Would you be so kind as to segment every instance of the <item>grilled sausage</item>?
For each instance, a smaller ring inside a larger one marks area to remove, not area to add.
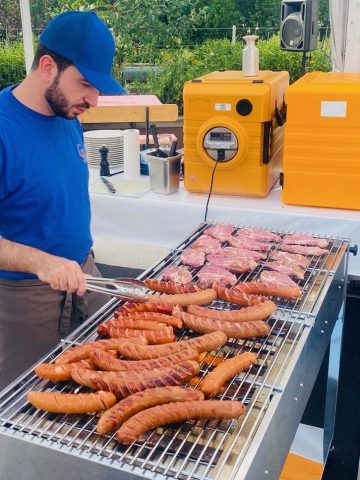
[[[106,410],[116,404],[116,398],[114,394],[110,392],[101,391],[94,393],[82,393],[76,394],[53,392],[29,391],[27,395],[28,401],[37,408],[54,413],[86,413],[102,411]]]
[[[225,382],[256,363],[256,354],[248,352],[246,352],[235,357],[225,360],[208,374],[204,378],[200,385],[200,390],[207,396],[212,396],[220,392]]]
[[[300,287],[296,286],[296,287],[283,286],[275,284],[271,284],[262,282],[246,282],[238,284],[234,289],[245,294],[259,294],[263,295],[274,296],[286,299],[298,299],[301,295],[301,291]]]
[[[188,348],[190,349],[184,349],[167,356],[155,358],[155,359],[135,361],[123,360],[119,360],[113,357],[106,352],[105,351],[97,350],[91,353],[90,357],[91,361],[94,365],[102,370],[109,371],[126,371],[130,372],[134,370],[151,370],[155,368],[159,368],[176,364],[181,363],[187,360],[196,360],[198,356],[197,350]]]
[[[185,326],[196,332],[204,333],[208,333],[220,330],[224,332],[229,338],[250,338],[266,336],[270,333],[270,326],[263,321],[252,321],[237,323],[231,322],[227,322],[220,320],[215,320],[202,317],[198,317],[184,312],[180,314]]]
[[[124,317],[120,318],[119,317],[115,320],[109,320],[101,324],[97,328],[97,333],[100,335],[108,335],[109,329],[112,327],[124,329],[149,330],[159,330],[164,328],[167,326],[163,323],[155,322],[151,322],[143,320],[136,320],[129,318]]]
[[[198,292],[201,288],[196,285],[191,283],[186,284],[182,284],[169,281],[165,281],[153,279],[146,279],[144,282],[147,287],[152,290],[164,293],[171,294],[179,294]]]
[[[125,315],[120,313],[115,312],[115,318],[122,318],[127,319],[129,318],[135,320],[142,320],[150,322],[156,322],[169,325],[178,328],[182,328],[181,320],[173,316],[173,310],[175,307],[168,305],[171,310],[171,314],[164,314],[156,312],[130,312]]]
[[[188,313],[198,316],[218,320],[230,322],[240,322],[262,320],[273,314],[276,309],[276,304],[269,300],[267,300],[259,304],[237,310],[219,310],[193,305],[189,305],[187,309]]]
[[[206,289],[204,290],[200,290],[196,292],[192,293],[177,294],[171,295],[149,295],[149,299],[152,301],[159,301],[176,305],[186,306],[191,304],[198,305],[208,304],[215,300],[217,296],[215,290],[211,289]]]
[[[184,349],[193,348],[200,352],[215,350],[223,345],[227,342],[227,336],[223,331],[212,332],[212,333],[187,340],[180,341],[163,345],[152,345],[145,348],[145,346],[125,344],[119,346],[119,350],[120,354],[127,358],[134,360],[146,360],[169,355]]]
[[[134,393],[150,388],[173,385],[180,385],[185,383],[198,373],[200,369],[198,363],[190,360],[170,367],[165,367],[154,373],[143,373],[142,377],[135,380],[131,380],[122,378],[117,378],[117,374],[124,373],[130,376],[128,372],[97,372],[89,370],[72,370],[72,376],[73,380],[82,385],[98,390],[112,391],[118,398],[126,397]]]
[[[140,336],[145,338],[149,344],[153,345],[174,342],[175,340],[175,336],[172,327],[165,327],[158,330],[144,330],[126,329],[110,326],[108,329],[108,335],[113,338],[131,338]]]
[[[115,317],[118,314],[127,314],[137,312],[155,312],[163,314],[172,315],[172,307],[168,304],[160,302],[147,301],[142,303],[136,303],[128,302],[117,309],[114,313]]]
[[[120,425],[130,417],[143,410],[154,406],[172,402],[177,402],[197,400],[202,400],[204,397],[203,393],[198,390],[188,388],[184,388],[176,386],[168,386],[149,389],[131,395],[120,401],[110,409],[105,412],[101,417],[97,425],[97,431],[101,436],[112,430],[119,428]]]
[[[241,291],[234,288],[228,288],[217,286],[215,288],[218,298],[227,301],[231,303],[240,305],[246,307],[256,305],[268,300],[268,298],[262,296],[250,294]]]
[[[116,437],[119,442],[125,444],[130,444],[138,438],[142,433],[166,424],[188,420],[209,419],[232,419],[237,418],[244,414],[245,408],[241,402],[233,401],[200,400],[194,401],[174,403],[168,403],[164,405],[159,405],[140,412],[133,416],[124,423],[116,433]]]
[[[40,364],[35,367],[35,372],[39,377],[56,382],[63,381],[72,380],[71,371],[74,369],[92,369],[93,367],[92,363],[88,360],[83,360],[74,363],[55,365],[57,364],[43,363]],[[109,355],[110,358],[115,359],[113,355]]]
[[[101,340],[73,347],[65,351],[56,359],[55,364],[65,364],[72,363],[88,358],[91,352],[95,349],[110,350],[117,349],[120,344],[127,343],[136,344],[147,345],[147,340],[143,337],[138,337],[134,338],[122,339],[117,338],[105,340]]]

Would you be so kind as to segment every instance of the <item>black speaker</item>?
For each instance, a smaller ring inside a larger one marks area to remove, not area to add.
[[[319,0],[281,0],[281,7],[280,40],[280,46],[282,50],[293,51],[301,51],[305,52],[315,50],[317,45]]]

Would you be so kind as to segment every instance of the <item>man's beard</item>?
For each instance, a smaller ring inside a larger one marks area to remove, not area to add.
[[[52,83],[46,90],[44,96],[54,114],[63,118],[71,120],[78,116],[69,112],[72,107],[79,108],[89,108],[89,105],[86,103],[69,106],[69,104],[65,96],[59,87],[59,83],[62,72],[59,72],[56,76]]]

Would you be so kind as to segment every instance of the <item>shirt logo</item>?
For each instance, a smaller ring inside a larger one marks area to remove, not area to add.
[[[77,144],[77,147],[79,155],[84,163],[87,164],[86,151],[83,144]]]

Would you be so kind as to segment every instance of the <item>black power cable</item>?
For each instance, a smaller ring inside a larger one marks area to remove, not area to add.
[[[215,163],[212,173],[210,187],[206,205],[204,220],[205,223],[207,220],[208,209],[210,197],[211,197],[213,186],[214,176],[216,168],[219,162],[219,159],[217,159],[216,158]]]

